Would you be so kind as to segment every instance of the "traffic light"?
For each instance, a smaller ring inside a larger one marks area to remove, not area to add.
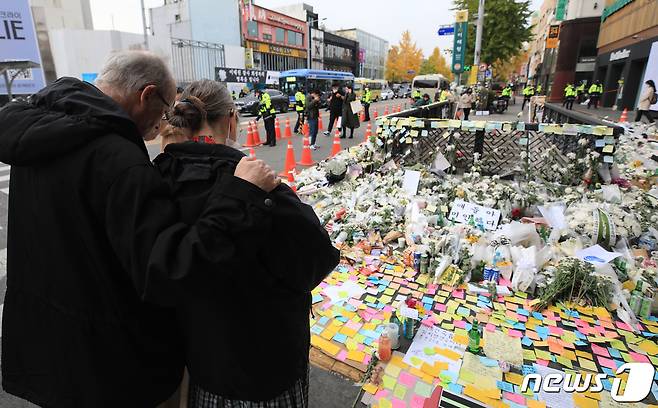
[[[466,65],[465,67],[464,65],[463,71],[465,71],[466,72],[471,70],[471,66],[470,65]]]

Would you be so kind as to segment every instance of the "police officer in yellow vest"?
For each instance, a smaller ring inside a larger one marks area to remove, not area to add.
[[[538,84],[536,88],[536,93],[537,95],[541,95],[542,89],[542,85],[540,84]]]
[[[506,106],[510,105],[509,104],[509,100],[511,99],[512,93],[512,88],[509,84],[505,86],[501,92],[501,100],[502,98],[505,102]]]
[[[368,86],[365,86],[364,89],[361,99],[361,102],[363,106],[365,115],[364,120],[364,122],[370,121],[369,107],[372,101],[372,95],[370,90]]]
[[[565,88],[564,91],[564,99],[563,104],[567,109],[572,110],[573,108],[573,104],[577,94],[575,89],[573,85],[569,83]]]
[[[303,88],[299,88],[295,95],[295,109],[298,115],[294,130],[295,133],[299,133],[300,129],[303,125],[305,120],[306,102],[306,97],[303,91]]]
[[[421,93],[419,89],[415,89],[412,94],[412,98],[416,103],[421,97]]]
[[[599,80],[596,80],[590,87],[588,92],[589,94],[589,98],[588,109],[593,105],[597,110],[598,108],[598,103],[599,99],[603,92],[603,87]]]
[[[529,103],[531,97],[535,95],[535,89],[533,85],[529,83],[524,87],[524,88],[522,92],[524,97],[522,107],[522,111],[524,108],[527,101]]]
[[[258,121],[262,116],[263,118],[267,137],[265,145],[276,146],[275,126],[275,114],[276,112],[272,104],[270,95],[262,90],[256,90],[256,97],[259,98],[259,108],[258,115],[256,119]]]

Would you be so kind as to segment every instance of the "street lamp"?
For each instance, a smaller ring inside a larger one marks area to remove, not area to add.
[[[323,21],[327,19],[326,17],[321,19],[309,20],[307,21],[308,43],[307,64],[307,68],[311,70],[311,56],[312,44],[311,25],[317,22]]]

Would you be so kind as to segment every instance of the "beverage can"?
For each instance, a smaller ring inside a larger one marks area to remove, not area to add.
[[[416,272],[420,272],[421,254],[421,252],[417,251],[416,250],[413,254],[413,263],[414,269]]]
[[[491,273],[489,281],[490,280],[496,283],[498,283],[500,274],[500,270],[497,268],[493,268]]]
[[[420,265],[420,273],[422,274],[426,274],[428,273],[429,261],[429,256],[425,253],[424,252],[421,256]]]
[[[485,281],[489,281],[491,276],[492,269],[488,267],[485,266],[483,270],[483,280]]]
[[[636,292],[634,291],[631,295],[629,303],[629,305],[634,314],[638,315],[640,311],[641,307],[641,299],[640,295]]]
[[[640,312],[640,316],[643,318],[649,318],[651,314],[651,308],[653,300],[651,297],[643,297],[641,300]]]

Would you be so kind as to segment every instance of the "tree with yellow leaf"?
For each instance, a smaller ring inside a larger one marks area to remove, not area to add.
[[[386,79],[391,82],[411,82],[414,76],[418,74],[423,60],[422,52],[412,40],[409,31],[405,31],[402,35],[400,43],[391,47],[389,51],[386,66]]]
[[[503,61],[497,60],[493,65],[494,79],[499,81],[510,82],[514,79],[515,74],[519,74],[521,68],[528,60],[529,55],[528,51],[524,51],[507,61]]]
[[[439,48],[435,47],[432,53],[428,59],[424,60],[421,66],[420,70],[420,74],[433,74],[437,73],[442,75],[449,81],[452,79],[453,75],[448,65],[446,60],[441,53]]]

